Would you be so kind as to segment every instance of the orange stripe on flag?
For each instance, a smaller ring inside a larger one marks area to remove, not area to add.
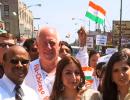
[[[96,10],[101,12],[104,16],[106,15],[106,11],[100,6],[96,4],[91,1],[89,1],[89,6],[90,6]]]
[[[82,70],[85,71],[93,71],[93,68],[91,67],[82,67]]]

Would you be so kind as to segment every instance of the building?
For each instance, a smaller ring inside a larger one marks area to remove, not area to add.
[[[130,21],[128,20],[123,20],[121,23],[121,46],[124,47],[128,47],[126,46],[130,45]],[[115,45],[119,45],[119,40],[120,36],[119,38],[120,30],[120,21],[118,20],[114,20],[113,23],[113,31],[112,29],[113,33],[113,44]]]
[[[0,0],[1,6],[1,19],[4,21],[5,25],[5,30],[6,30],[11,33],[16,35],[18,37],[31,37],[33,30],[33,17],[32,13],[28,8],[28,6],[22,2],[20,1],[22,0]]]

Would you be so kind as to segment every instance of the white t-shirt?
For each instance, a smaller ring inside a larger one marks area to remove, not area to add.
[[[88,66],[88,61],[89,59],[87,50],[87,46],[83,47],[82,47],[78,50],[80,51],[76,54],[76,58],[80,61],[81,66],[84,67]]]

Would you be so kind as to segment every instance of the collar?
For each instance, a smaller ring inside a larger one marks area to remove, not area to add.
[[[42,74],[44,75],[42,76],[54,76],[56,72],[56,68],[54,69],[52,69],[54,70],[49,73],[45,72],[42,68],[41,70]],[[37,59],[37,61],[38,61],[40,66],[41,66],[40,61],[40,59]],[[58,56],[58,63],[61,59],[60,56],[59,58]]]
[[[4,84],[5,84],[12,94],[13,91],[14,93],[14,87],[15,89],[16,84],[15,84],[4,74],[2,79],[3,79]],[[22,88],[24,85],[24,83],[22,83],[21,86]]]
[[[14,91],[15,85],[4,73],[2,80],[3,79],[4,82],[7,87],[10,91],[12,93]]]
[[[56,69],[53,70],[53,71],[49,73],[45,72],[42,68],[41,71],[44,77],[56,75],[55,74],[56,70],[55,72]]]

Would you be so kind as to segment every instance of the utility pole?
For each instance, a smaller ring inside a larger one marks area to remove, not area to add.
[[[120,27],[119,34],[119,42],[118,51],[122,50],[121,49],[121,45],[122,35],[122,0],[121,0],[120,11],[120,25],[119,29]]]

